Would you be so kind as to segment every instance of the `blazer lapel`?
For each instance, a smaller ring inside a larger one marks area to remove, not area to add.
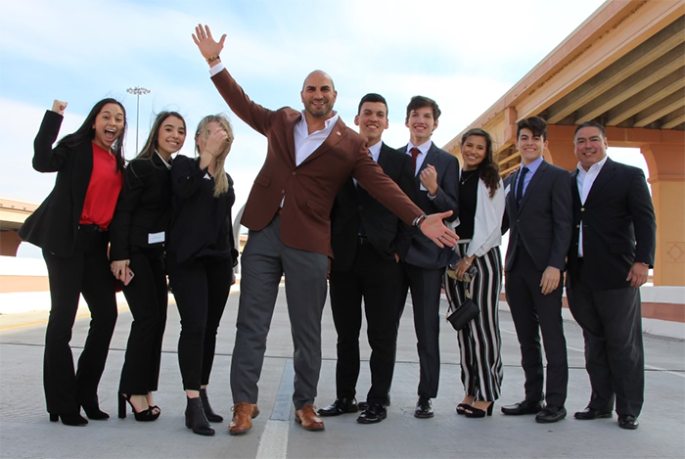
[[[571,172],[572,187],[572,191],[573,207],[580,207],[580,196],[577,184],[578,169],[576,169],[572,174]]]
[[[518,213],[518,206],[515,197],[516,187],[521,169],[519,168],[515,175],[514,175],[513,179],[509,184],[510,188],[509,192],[505,198],[509,201],[509,205],[513,211],[514,214]]]
[[[520,208],[517,208],[519,212],[524,208],[532,191],[539,182],[546,171],[548,166],[547,162],[543,160],[535,173],[528,184],[527,188],[525,189],[525,193],[521,202]],[[520,174],[520,168],[519,171]],[[518,174],[517,177],[518,180]]]
[[[297,123],[299,123],[302,118],[302,114],[299,112],[299,116],[295,116],[289,119],[285,129],[285,141],[288,154],[293,166],[297,165],[296,164],[296,157],[294,135],[294,131],[296,127]]]
[[[346,127],[340,118],[339,118],[336,124],[333,128],[328,136],[322,144],[308,157],[299,165],[301,166],[315,159],[320,156],[324,153],[338,144],[345,136]]]
[[[585,202],[590,201],[593,197],[598,195],[606,184],[611,181],[615,174],[617,169],[615,163],[608,157],[607,160],[593,183]]]

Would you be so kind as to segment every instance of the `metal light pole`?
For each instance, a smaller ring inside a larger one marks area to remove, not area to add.
[[[151,92],[149,89],[137,86],[127,89],[128,93],[136,95],[137,99],[137,106],[136,129],[136,154],[140,153],[139,152],[138,148],[139,116],[139,105],[140,95],[145,95]]]

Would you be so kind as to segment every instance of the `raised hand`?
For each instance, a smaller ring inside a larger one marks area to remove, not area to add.
[[[205,143],[203,151],[209,154],[215,158],[219,156],[224,152],[228,139],[228,135],[224,129],[220,128],[217,128],[210,133]]]
[[[68,104],[69,103],[57,100],[54,100],[52,108],[52,111],[58,114],[63,115]]]
[[[210,59],[212,57],[219,56],[223,48],[226,37],[226,34],[223,35],[218,43],[213,39],[209,26],[198,24],[195,29],[195,34],[192,34],[193,40],[198,47],[201,53],[206,60]],[[210,64],[214,62],[213,60]]]

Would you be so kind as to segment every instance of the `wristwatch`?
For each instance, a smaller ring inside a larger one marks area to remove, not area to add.
[[[419,216],[413,221],[412,226],[416,228],[420,228],[420,227],[427,218],[428,218],[427,215],[423,214]]]

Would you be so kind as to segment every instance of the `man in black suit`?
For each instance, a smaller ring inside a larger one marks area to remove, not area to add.
[[[510,228],[510,235],[505,265],[506,279],[506,298],[509,305],[520,345],[525,376],[525,401],[502,407],[502,413],[509,415],[536,414],[536,422],[546,423],[559,421],[567,415],[564,405],[566,399],[568,378],[567,352],[561,312],[563,287],[561,277],[571,239],[571,186],[568,172],[545,161],[542,156],[547,145],[545,121],[536,116],[518,122],[517,146],[521,156],[521,166],[518,172],[505,181],[506,210]],[[543,391],[544,374],[540,341],[541,331],[547,362],[546,397]],[[546,398],[546,406],[542,407],[542,401]]]
[[[416,418],[432,418],[433,414],[431,399],[437,397],[440,366],[439,339],[440,318],[439,311],[441,288],[444,270],[453,254],[452,248],[431,247],[431,241],[424,236],[414,232],[406,259],[403,265],[402,286],[397,326],[403,311],[408,289],[411,288],[412,304],[420,365],[419,397],[414,414]],[[431,140],[431,135],[438,125],[440,110],[436,102],[424,96],[414,96],[408,104],[405,123],[410,131],[410,142],[401,149],[412,160],[415,173],[415,187],[418,205],[426,213],[452,210],[451,221],[458,217],[458,184],[459,164],[457,158],[436,146]]]
[[[585,344],[586,368],[590,378],[592,393],[588,406],[582,411],[575,413],[575,418],[585,420],[611,417],[615,399],[619,426],[626,429],[637,429],[644,396],[644,353],[642,340],[640,286],[646,282],[649,268],[654,266],[656,223],[652,202],[643,172],[637,168],[614,162],[606,156],[607,142],[604,127],[594,122],[586,122],[577,127],[575,134],[575,153],[579,161],[577,170],[572,173],[573,215],[573,229],[572,244],[568,254],[567,296],[572,314],[583,329]]]
[[[395,326],[396,310],[401,284],[401,267],[398,261],[406,255],[411,237],[411,228],[400,220],[389,210],[368,194],[354,179],[350,178],[336,197],[331,216],[332,232],[331,242],[335,258],[331,263],[330,282],[331,304],[335,326],[338,334],[336,380],[337,398],[333,404],[318,411],[320,416],[333,416],[358,411],[355,397],[360,365],[359,336],[361,325],[361,303],[363,298],[368,327],[367,333],[372,352],[370,362],[372,384],[367,396],[367,406],[356,421],[364,424],[381,422],[387,415],[386,406],[394,368],[397,331]],[[360,134],[368,140],[368,147],[372,157],[411,199],[415,200],[412,162],[411,158],[385,145],[381,140],[383,132],[388,126],[386,101],[381,95],[372,93],[362,97],[354,123],[359,126]]]

